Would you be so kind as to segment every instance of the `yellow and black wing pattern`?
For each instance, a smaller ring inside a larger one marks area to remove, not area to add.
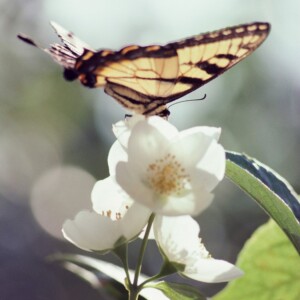
[[[110,95],[125,107],[133,112],[148,115],[160,115],[166,117],[169,113],[165,105],[183,96],[200,87],[224,72],[253,52],[266,38],[270,30],[270,24],[257,22],[227,28],[199,35],[164,45],[156,45],[144,46],[132,45],[125,47],[118,51],[106,49],[95,51],[56,23],[51,23],[64,45],[54,44],[48,49],[42,49],[51,55],[55,61],[64,67],[64,75],[67,80],[79,79],[82,84],[89,87],[104,87],[106,93]],[[34,41],[23,35],[18,35],[22,40],[40,48]]]

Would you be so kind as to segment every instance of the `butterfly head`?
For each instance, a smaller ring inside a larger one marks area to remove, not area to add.
[[[79,79],[84,86],[92,88],[95,87],[95,86],[97,82],[96,77],[94,74],[90,73],[84,74],[80,74],[77,70],[73,69],[64,69],[64,78],[69,81],[73,81],[77,79]]]
[[[63,74],[64,78],[68,81],[72,81],[76,80],[79,76],[78,72],[76,70],[72,69],[64,69],[64,73]]]

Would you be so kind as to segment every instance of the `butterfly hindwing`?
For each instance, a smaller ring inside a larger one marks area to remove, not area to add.
[[[131,45],[116,51],[105,49],[94,51],[86,44],[56,23],[51,23],[57,34],[61,39],[64,45],[54,44],[48,49],[42,48],[29,38],[23,35],[19,36],[23,41],[40,48],[51,55],[53,59],[64,67],[65,79],[70,80],[79,79],[83,85],[90,87],[104,87],[106,93],[112,96],[122,105],[132,111],[147,115],[168,115],[166,104],[200,87],[224,72],[249,55],[266,39],[270,29],[270,24],[257,22],[223,29],[216,31],[198,35],[162,46],[154,45],[143,47],[135,45]]]

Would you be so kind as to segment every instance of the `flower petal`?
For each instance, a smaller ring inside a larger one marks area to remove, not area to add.
[[[193,186],[194,197],[195,205],[194,211],[189,214],[194,216],[197,215],[203,211],[212,203],[214,196],[212,193],[208,192],[204,186],[205,185],[203,185],[196,182],[195,183]]]
[[[121,227],[122,227],[123,236],[128,240],[132,240],[134,238],[138,236],[145,226],[152,212],[148,209],[141,205],[137,203],[133,203],[124,217],[121,221],[122,223]]]
[[[176,138],[172,142],[170,146],[170,152],[172,152],[185,168],[188,173],[190,168],[194,168],[197,163],[202,160],[202,159],[211,145],[216,143],[216,137],[220,131],[218,128],[212,128],[215,129],[207,133],[205,129],[208,127],[195,127],[190,129],[180,132]]]
[[[85,211],[81,211],[75,216],[74,220],[67,220],[63,225],[62,231],[65,238],[78,247],[84,250],[91,251],[106,251],[113,248],[116,241],[122,236],[120,231],[118,229],[119,226],[118,221],[113,221],[109,218],[98,214],[94,212]]]
[[[131,198],[132,199],[150,208],[152,207],[151,203],[155,200],[153,190],[146,185],[138,174],[131,169],[129,164],[124,162],[119,162],[116,169],[116,180],[118,183]]]
[[[128,160],[128,156],[127,153],[119,142],[120,141],[115,141],[113,145],[111,147],[108,156],[108,162],[109,174],[111,175],[115,175],[116,171],[116,166],[119,161],[126,161]]]
[[[129,147],[128,146],[128,140],[131,133],[132,128],[139,122],[145,120],[146,118],[145,116],[138,114],[139,115],[134,115],[131,117],[125,118],[125,120],[120,121],[113,125],[113,131],[120,144],[125,148]]]
[[[212,143],[202,159],[196,166],[194,172],[191,171],[191,177],[195,184],[200,182],[208,191],[212,191],[223,178],[224,178],[226,165],[225,150],[221,145],[214,142]]]
[[[124,215],[127,211],[128,207],[132,205],[133,201],[131,199],[124,191],[116,182],[113,176],[111,176],[103,180],[98,181],[94,186],[91,195],[93,205],[93,209],[99,214],[109,217],[114,220],[118,219]]]
[[[214,196],[201,187],[201,185],[197,185],[194,190],[189,192],[184,195],[178,195],[180,196],[173,195],[169,196],[167,201],[160,200],[154,197],[151,203],[143,203],[147,206],[157,214],[167,216],[193,215],[197,215],[204,210],[210,205],[212,201]]]
[[[133,129],[139,122],[143,121],[154,128],[158,129],[161,132],[165,133],[167,138],[171,138],[177,134],[178,130],[166,120],[160,117],[154,116],[150,118],[146,118],[145,116],[137,114],[125,119],[125,120],[120,121],[113,125],[113,131],[118,140],[123,147],[126,148],[128,147],[128,141]]]
[[[200,228],[197,222],[188,216],[182,216],[178,217],[156,217],[153,227],[157,243],[170,262],[185,265],[184,271],[180,272],[185,276],[197,280],[205,282],[225,282],[240,276],[244,273],[232,264],[225,261],[211,258],[198,236],[200,231]]]
[[[94,212],[84,211],[79,212],[75,217],[74,220],[67,220],[63,225],[62,231],[65,238],[80,248],[89,251],[99,251],[104,252],[113,249],[119,245],[115,244],[123,238],[123,242],[129,241],[138,236],[147,222],[151,213],[151,212],[135,202],[128,210],[122,219],[114,221],[107,217]]]
[[[154,116],[146,119],[149,125],[155,128],[164,135],[167,139],[171,140],[172,139],[178,135],[178,131],[176,127],[166,120],[162,118],[157,116]]]
[[[219,260],[211,258],[206,259],[200,259],[189,269],[188,267],[181,273],[185,276],[195,280],[211,283],[226,282],[241,276],[244,274],[241,270],[232,264],[228,262],[223,260]]]
[[[201,126],[197,126],[180,132],[180,134],[185,134],[185,131],[198,131],[196,132],[200,131],[205,135],[212,138],[213,139],[217,141],[219,140],[221,133],[221,128],[217,127]]]
[[[149,164],[152,163],[160,156],[168,150],[168,140],[163,132],[159,131],[154,127],[145,122],[139,122],[134,128],[130,137],[128,144],[128,163],[131,165],[130,168],[134,168],[134,171],[144,174]]]
[[[199,241],[198,237],[200,230],[200,228],[197,222],[189,216],[170,217],[160,216],[156,216],[153,226],[155,238],[160,248],[167,257],[170,262],[182,263],[185,264],[188,257],[189,259],[193,252],[198,249]]]

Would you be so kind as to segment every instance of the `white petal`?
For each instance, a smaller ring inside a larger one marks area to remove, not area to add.
[[[134,203],[127,211],[127,212],[121,220],[114,221],[107,217],[98,214],[94,212],[84,211],[79,212],[75,217],[74,220],[67,220],[64,224],[62,229],[64,237],[79,248],[90,251],[106,251],[112,249],[116,246],[116,242],[121,238],[125,238],[127,242],[138,236],[147,222],[151,212],[138,204]]]
[[[98,181],[94,186],[91,195],[93,205],[93,209],[99,214],[105,215],[106,216],[110,216],[114,220],[122,216],[127,212],[127,208],[131,206],[133,201],[131,199],[121,188],[116,182],[113,176],[111,176],[103,180]]]
[[[118,221],[113,222],[110,218],[102,216],[94,212],[85,211],[81,211],[75,216],[74,220],[67,220],[63,225],[62,231],[65,238],[78,247],[84,250],[91,251],[105,251],[113,248],[116,241],[122,236],[118,225]]]
[[[116,166],[119,161],[126,161],[128,160],[128,156],[127,153],[119,142],[120,141],[115,141],[111,147],[108,156],[108,162],[109,174],[111,175],[115,175],[116,170]]]
[[[193,252],[197,251],[199,244],[199,240],[198,236],[200,231],[200,228],[197,222],[189,216],[169,217],[164,217],[156,216],[153,227],[155,236],[159,246],[171,262],[181,263],[185,264],[187,259],[189,259]]]
[[[129,167],[131,166],[127,163],[121,162],[117,165],[116,180],[118,183],[134,201],[136,201],[146,206],[151,209],[154,204],[152,203],[156,200],[154,196],[154,191],[145,184],[140,176]]]
[[[185,275],[185,276],[199,281],[211,283],[226,282],[241,276],[243,275],[243,272],[232,264],[223,260],[219,260],[211,258],[205,259],[199,259],[190,269],[188,268],[181,274]]]
[[[169,145],[168,139],[158,130],[154,127],[145,122],[141,122],[135,126],[130,137],[128,145],[128,162],[130,165],[130,169],[135,169],[132,171],[144,174],[147,168],[150,163],[154,163],[156,159],[161,158],[168,149]]]
[[[195,168],[195,166],[205,155],[212,143],[215,144],[216,140],[211,136],[204,134],[201,127],[196,127],[180,132],[177,138],[173,140],[170,146],[170,151],[175,155],[177,159],[183,166],[188,173],[190,168]]]
[[[171,139],[178,135],[178,131],[177,128],[166,120],[160,117],[156,116],[152,116],[152,117],[147,118],[148,124],[155,128],[168,139]]]
[[[143,203],[146,205],[157,214],[167,216],[193,215],[197,215],[208,207],[211,203],[213,199],[213,195],[204,189],[198,184],[193,191],[189,191],[184,195],[177,196],[173,195],[168,196],[168,200],[160,199],[158,195],[153,199],[152,203]]]
[[[217,141],[219,140],[221,133],[221,128],[217,127],[202,126],[197,126],[187,130],[191,130],[200,131],[205,135],[208,136]],[[182,131],[183,132],[186,130]]]
[[[160,248],[168,258],[170,262],[185,264],[185,269],[182,273],[183,275],[193,279],[205,282],[222,282],[231,280],[242,275],[242,271],[233,265],[223,260],[217,260],[209,257],[207,252],[203,245],[201,246],[199,238],[200,227],[197,222],[188,216],[174,217],[161,217],[157,216],[154,222],[154,233]]]
[[[146,118],[145,116],[138,114],[120,121],[113,125],[113,131],[116,137],[123,147],[126,148],[128,147],[128,140],[131,133],[132,128],[139,122],[145,120]]]
[[[191,176],[195,183],[200,182],[208,191],[212,191],[216,186],[224,177],[225,173],[226,163],[225,150],[221,145],[214,142],[212,143],[202,159],[197,165],[194,171]]]
[[[151,214],[151,211],[143,206],[137,203],[133,203],[133,204],[128,211],[122,220],[121,219],[122,224],[122,228],[123,236],[128,240],[130,240],[138,236],[148,221],[149,218]]]
[[[200,126],[196,126],[182,131],[178,134],[181,136],[190,135],[190,134],[197,133],[201,132],[202,134],[215,140],[218,141],[220,137],[221,133],[221,128],[216,127]]]
[[[194,211],[190,213],[190,214],[194,216],[197,215],[203,211],[210,205],[213,200],[214,196],[212,193],[206,191],[202,185],[196,182],[194,186],[193,184],[193,189],[195,202],[195,206]]]
[[[155,288],[147,287],[145,287],[140,293],[140,295],[144,297],[145,299],[154,300],[152,299],[159,300],[169,300],[170,298],[166,296],[165,295],[163,292]]]
[[[139,122],[150,125],[158,130],[169,139],[178,134],[178,131],[175,126],[174,126],[164,119],[160,117],[156,116],[152,116],[147,118],[144,116],[138,114],[120,121],[113,125],[113,131],[118,140],[124,148],[128,148],[128,140],[132,132],[132,130]]]

